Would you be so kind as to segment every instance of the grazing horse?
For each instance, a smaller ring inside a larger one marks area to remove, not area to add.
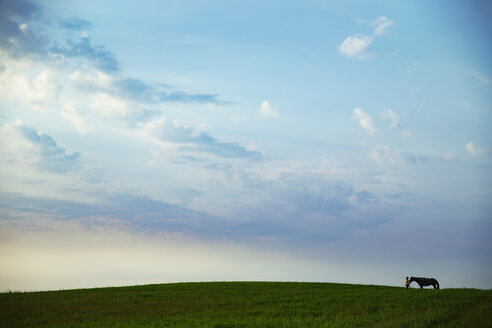
[[[410,278],[408,281],[408,276],[405,282],[405,283],[405,284],[408,289],[409,284],[414,281],[422,288],[425,286],[433,286],[434,288],[435,289],[439,289],[439,285],[438,281],[434,278],[411,277]]]

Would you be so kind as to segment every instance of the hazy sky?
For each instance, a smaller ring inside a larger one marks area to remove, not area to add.
[[[442,287],[492,288],[492,131],[492,4],[487,1],[69,1],[1,0],[0,9],[0,290],[54,289],[178,281],[228,280],[293,280],[402,285],[406,275],[437,277]]]

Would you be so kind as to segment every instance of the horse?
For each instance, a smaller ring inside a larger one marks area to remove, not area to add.
[[[434,278],[411,277],[410,277],[409,281],[407,278],[405,286],[406,285],[407,289],[411,282],[415,281],[419,285],[421,289],[425,286],[433,286],[435,290],[436,289],[439,289],[439,285],[438,281]]]

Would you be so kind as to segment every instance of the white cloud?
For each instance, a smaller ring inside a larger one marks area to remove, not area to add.
[[[446,153],[445,151],[443,155],[444,159],[449,160],[454,160],[456,157],[456,153],[453,151],[447,151]]]
[[[104,116],[111,117],[121,118],[126,116],[130,109],[130,105],[129,102],[111,96],[104,93],[98,93],[94,96],[94,100],[90,107],[91,109],[100,114]]]
[[[401,133],[402,136],[406,138],[412,137],[414,136],[413,132],[406,128],[405,128],[400,124],[398,114],[393,111],[392,110],[384,107],[381,113],[381,117],[386,120],[390,122],[389,127],[392,128],[398,129]]]
[[[114,91],[113,85],[115,80],[114,77],[101,71],[76,70],[71,74],[69,75],[69,79],[74,82],[75,82],[77,86],[84,88],[101,89],[107,91]]]
[[[367,36],[361,37],[356,37],[348,36],[342,43],[342,44],[338,46],[338,51],[344,55],[355,58],[362,59],[370,57],[370,55],[365,52],[368,46],[372,43],[373,39]]]
[[[373,26],[376,26],[374,30],[374,34],[376,35],[380,35],[383,34],[386,28],[394,24],[394,22],[390,20],[385,16],[380,16],[382,17],[379,17],[374,21],[372,23]]]
[[[272,106],[269,102],[265,100],[265,101],[262,102],[260,107],[258,109],[262,118],[270,118],[274,117],[275,118],[279,118],[280,116],[280,114],[278,112],[278,108]]]
[[[370,136],[376,132],[376,129],[374,125],[370,116],[362,111],[360,108],[355,108],[353,114],[353,118],[359,122],[362,128],[369,132]]]
[[[76,153],[68,154],[63,148],[59,147],[53,138],[43,132],[39,132],[30,125],[20,120],[12,124],[7,123],[0,127],[0,161],[6,163],[32,166],[44,170],[62,173],[68,170],[78,158],[80,154]]]
[[[474,144],[473,142],[469,142],[465,147],[466,150],[473,156],[479,156],[483,155],[487,153],[487,150],[479,146]]]
[[[384,108],[383,108],[381,116],[385,119],[389,121],[390,121],[390,127],[393,128],[398,128],[399,126],[399,124],[398,115],[390,109]]]
[[[391,149],[389,146],[383,145],[384,146],[379,146],[371,150],[369,154],[370,157],[377,162],[382,166],[390,166],[397,167],[409,164],[413,164],[422,163],[427,161],[427,157],[418,157],[412,154],[405,153],[400,151]]]
[[[386,28],[387,28],[395,23],[390,20],[385,16],[380,16],[370,24],[373,26],[375,26],[374,31],[372,36],[348,36],[337,48],[340,53],[346,56],[351,58],[362,59],[366,59],[370,58],[374,56],[374,54],[367,51],[368,48],[372,43],[375,37],[384,34]],[[365,20],[358,19],[357,21],[360,23],[365,23]]]
[[[54,72],[44,69],[38,75],[33,78],[25,73],[25,68],[21,66],[16,68],[14,64],[8,65],[4,73],[0,75],[0,85],[3,89],[0,93],[0,98],[11,99],[17,100],[24,104],[33,105],[34,108],[43,110],[46,105],[51,105],[56,104],[60,93],[62,89],[62,86],[58,78]]]
[[[87,121],[85,117],[82,115],[82,111],[79,107],[72,103],[68,103],[62,108],[60,113],[65,120],[73,125],[77,128],[78,133],[82,135],[87,134],[88,130],[86,126]]]
[[[32,87],[29,94],[31,102],[45,102],[56,101],[61,90],[62,86],[58,81],[57,77],[52,72],[47,70],[43,70],[32,82]]]
[[[21,24],[20,23],[19,28],[23,33],[26,33],[29,29],[28,25],[26,24]]]
[[[176,120],[171,121],[163,117],[144,123],[136,123],[141,135],[163,146],[167,153],[167,158],[174,158],[174,160],[185,161],[202,161],[206,159],[210,159],[210,155],[216,158],[241,159],[248,159],[258,160],[263,158],[263,153],[244,147],[237,143],[223,142],[211,136],[203,126],[195,126],[184,124]]]
[[[415,136],[413,135],[415,134],[411,131],[405,128],[404,127],[401,131],[403,137],[408,138]]]
[[[473,71],[472,74],[476,80],[477,80],[479,84],[484,85],[489,85],[491,82],[490,78],[484,75],[479,73],[480,72]]]

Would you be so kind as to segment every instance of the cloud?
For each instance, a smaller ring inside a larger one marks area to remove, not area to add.
[[[96,112],[104,116],[109,117],[114,117],[121,118],[126,117],[130,110],[130,103],[124,100],[109,95],[104,93],[97,93],[94,97],[93,103],[91,104],[90,108]]]
[[[22,57],[29,54],[39,54],[43,55],[45,52],[45,48],[48,42],[43,33],[36,28],[30,28],[30,20],[38,13],[39,7],[28,1],[6,1],[2,1],[0,9],[0,49],[9,54],[18,57]]]
[[[159,143],[170,144],[179,152],[190,153],[206,153],[223,158],[240,158],[258,160],[264,158],[262,153],[254,150],[250,150],[236,143],[226,143],[218,140],[196,127],[185,125],[176,120],[171,122],[165,118],[161,118],[147,123],[143,123],[137,124],[143,133]]]
[[[71,168],[79,158],[80,153],[67,153],[65,149],[58,146],[52,137],[44,133],[39,133],[30,125],[18,119],[13,125],[7,123],[0,127],[1,146],[0,150],[1,154],[1,161],[9,163],[33,166],[43,170],[61,173],[65,172]]]
[[[29,29],[28,25],[24,23],[25,24],[21,24],[20,23],[19,28],[22,32],[27,33],[27,32]]]
[[[352,58],[363,59],[368,58],[371,56],[365,52],[366,50],[372,42],[374,40],[370,37],[366,36],[361,37],[349,36],[338,46],[338,51],[342,54]]]
[[[8,64],[1,65],[0,98],[15,99],[25,104],[33,105],[37,108],[46,108],[46,105],[56,105],[62,89],[64,79],[54,75],[51,69],[45,69],[36,77],[30,76],[30,69],[25,67],[26,62],[30,66],[45,64],[45,66],[55,67],[57,63],[64,62],[57,67],[76,67],[75,73],[69,76],[77,89],[94,95],[92,108],[96,112],[106,114],[119,114],[119,119],[131,126],[136,124],[139,120],[145,120],[155,116],[156,112],[141,107],[142,103],[155,104],[165,102],[211,104],[227,104],[215,94],[178,89],[166,84],[150,85],[140,80],[119,75],[120,66],[114,54],[102,45],[94,46],[84,29],[91,28],[90,22],[82,19],[45,18],[41,8],[35,2],[20,0],[2,2],[0,13],[0,49],[6,56],[7,61],[15,62],[20,58],[30,55],[35,56],[31,61],[18,63],[17,71],[9,70]],[[76,41],[69,39],[63,44],[48,39],[43,28],[53,23],[66,30],[75,31],[82,31],[80,40]],[[61,112],[62,116],[77,127],[79,134],[88,129],[83,128],[84,114],[80,109],[76,111],[65,108]],[[108,104],[106,109],[101,107]]]
[[[370,116],[362,111],[360,108],[355,108],[353,114],[353,118],[358,121],[362,128],[366,130],[370,135],[374,134],[376,131],[376,129],[374,125]]]
[[[491,87],[491,79],[487,76],[480,73],[476,71],[473,71],[472,74],[473,76],[479,84],[485,87]]]
[[[79,41],[75,42],[69,39],[64,46],[54,42],[49,48],[50,42],[46,37],[43,28],[49,23],[49,19],[43,19],[42,14],[42,8],[33,1],[20,0],[16,1],[2,1],[0,11],[0,48],[15,57],[21,57],[32,54],[39,55],[43,58],[49,60],[54,56],[66,58],[84,58],[92,61],[95,66],[104,71],[115,71],[119,70],[119,65],[113,54],[103,46],[92,46],[88,37],[83,38]],[[61,28],[71,30],[80,30],[88,28],[92,25],[89,22],[81,19],[58,19],[57,23]]]
[[[15,72],[10,72],[3,77],[0,77],[2,85],[4,85],[8,88],[7,92],[16,96],[22,103],[34,105],[55,104],[62,89],[62,85],[59,83],[58,79],[52,71],[44,69],[33,79],[24,74]],[[9,80],[4,83],[3,79]]]
[[[389,121],[390,121],[390,127],[393,128],[398,128],[400,125],[398,119],[398,115],[390,109],[384,108],[383,108],[381,116]]]
[[[490,78],[481,74],[477,72],[473,72],[473,76],[477,79],[478,82],[483,85],[490,84]]]
[[[387,108],[383,108],[381,115],[382,118],[388,120],[390,124],[389,125],[390,128],[394,128],[400,130],[403,137],[412,137],[414,134],[409,130],[401,125],[399,121],[398,114],[393,111],[392,110]]]
[[[363,191],[358,192],[355,194],[356,198],[356,201],[360,203],[369,203],[375,200],[376,198],[373,194],[365,190],[361,190]]]
[[[16,16],[23,18],[30,18],[36,14],[37,14],[40,8],[34,1],[24,0],[2,0],[0,4],[0,15],[9,17]]]
[[[456,157],[456,153],[453,151],[447,151],[442,154],[444,155],[442,155],[445,160],[454,160]]]
[[[469,142],[465,147],[466,150],[473,156],[480,156],[488,153],[488,151],[478,145],[476,145],[472,142]]]
[[[383,145],[384,146],[379,146],[371,150],[369,154],[370,157],[377,162],[382,166],[388,166],[399,167],[405,165],[410,164],[414,165],[420,163],[424,163],[428,161],[427,157],[421,156],[415,156],[415,155],[391,149],[389,146]]]
[[[271,246],[276,243],[292,248],[326,244],[327,242],[344,239],[358,229],[375,229],[388,219],[386,210],[373,207],[378,198],[366,190],[356,193],[352,185],[341,181],[330,181],[318,174],[313,175],[286,173],[272,181],[263,181],[262,185],[254,190],[261,196],[257,202],[238,208],[225,215],[214,215],[161,201],[142,195],[123,193],[112,194],[102,193],[96,194],[98,201],[87,203],[64,199],[33,197],[12,193],[0,193],[0,213],[3,218],[16,218],[17,224],[44,229],[47,221],[71,221],[93,231],[103,231],[110,228],[122,231],[152,233],[180,234],[185,237],[198,238],[202,240],[224,240],[229,241],[263,243]],[[229,208],[228,200],[218,199],[217,203]],[[201,192],[193,191],[194,197],[201,196]],[[357,205],[351,200],[355,198]]]
[[[389,20],[386,16],[381,16],[374,20],[371,25],[375,26],[374,33],[375,35],[379,35],[383,34],[386,28],[394,24],[394,22]]]
[[[88,131],[87,124],[87,120],[80,107],[72,103],[68,103],[63,106],[60,112],[61,116],[68,122],[75,126],[77,128],[77,132],[82,135],[86,134]]]
[[[171,86],[164,84],[153,86],[146,83],[138,79],[123,77],[119,75],[100,71],[92,72],[77,70],[68,77],[75,83],[75,85],[78,89],[90,93],[105,93],[114,97],[118,97],[124,99],[152,104],[167,102],[192,103],[200,103],[205,104],[209,103],[220,104],[228,103],[218,99],[218,95],[203,93],[198,93],[181,90],[176,90]]]
[[[265,100],[265,101],[262,102],[261,105],[258,110],[262,118],[279,118],[280,116],[278,112],[278,108],[272,106],[269,102]]]
[[[90,28],[93,25],[88,21],[82,19],[72,18],[70,19],[58,19],[58,23],[59,27],[64,29],[76,31],[82,31]]]
[[[368,52],[369,45],[371,45],[376,37],[383,35],[386,29],[390,26],[394,24],[394,22],[390,20],[385,16],[380,16],[370,24],[373,26],[375,26],[374,31],[372,36],[360,35],[348,36],[337,48],[340,53],[350,58],[360,59],[360,60],[372,58],[375,54]],[[359,19],[358,21],[366,23],[367,21]]]
[[[401,132],[402,136],[406,138],[410,138],[414,136],[414,133],[411,131],[405,128],[401,128]]]
[[[112,53],[103,46],[97,46],[95,47],[91,45],[90,38],[85,37],[76,42],[70,39],[66,40],[66,45],[62,45],[56,42],[54,44],[50,49],[50,52],[55,55],[65,58],[81,58],[90,60],[95,67],[105,72],[114,72],[120,70],[119,64]]]
[[[258,201],[249,204],[248,208],[241,208],[231,215],[244,223],[236,227],[241,235],[257,241],[268,240],[281,243],[288,247],[307,247],[345,239],[355,231],[376,228],[389,219],[387,209],[374,204],[378,202],[376,196],[367,191],[356,192],[351,184],[343,181],[332,181],[322,174],[305,172],[301,173],[283,172],[278,178],[271,180],[263,180],[256,183],[255,193],[260,197]]]
[[[170,91],[172,92],[161,91],[159,94],[159,100],[162,101],[176,102],[189,103],[211,103],[222,104],[228,102],[223,102],[218,100],[218,96],[214,94],[198,93],[192,93],[184,91]]]

